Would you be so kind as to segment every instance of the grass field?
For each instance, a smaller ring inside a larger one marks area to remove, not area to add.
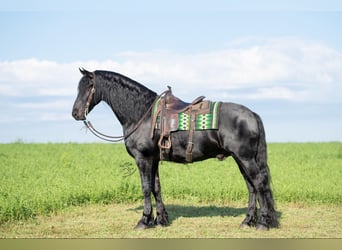
[[[255,232],[239,234],[237,227],[243,219],[247,202],[247,192],[245,184],[234,161],[230,158],[223,162],[213,159],[193,164],[184,165],[165,162],[161,163],[160,170],[163,197],[172,219],[171,227],[164,229],[154,229],[146,233],[129,233],[141,214],[142,196],[138,171],[126,178],[126,168],[135,168],[134,160],[129,157],[122,144],[32,144],[14,143],[12,144],[0,144],[0,181],[1,185],[0,196],[0,237],[149,237],[181,237],[172,230],[181,230],[185,237],[251,237],[258,237]],[[291,143],[269,144],[268,153],[275,199],[280,212],[282,228],[294,226],[299,230],[283,235],[278,231],[270,237],[341,237],[342,169],[342,143]],[[122,218],[121,225],[111,233],[108,228],[93,235],[89,230],[97,228],[95,220],[102,221],[95,214],[108,209],[108,214],[104,213],[115,228],[113,220],[117,217]],[[41,229],[40,224],[49,227],[45,223],[61,226],[68,224],[69,230],[63,230],[63,234],[51,229]],[[220,234],[227,225],[234,228],[231,235]],[[94,220],[94,225],[79,225],[83,221]],[[198,232],[199,224],[210,225]],[[187,232],[187,226],[193,225],[197,233],[193,229]],[[80,228],[81,232],[70,230],[70,227]],[[317,230],[312,232],[307,229],[311,226]],[[220,231],[208,232],[213,227]],[[225,226],[220,227],[222,219]],[[87,226],[91,228],[82,231]]]

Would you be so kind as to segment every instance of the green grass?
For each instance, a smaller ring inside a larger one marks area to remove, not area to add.
[[[278,201],[293,202],[319,203],[334,204],[342,204],[342,184],[341,180],[342,174],[342,143],[335,143],[301,143],[271,144],[269,147],[269,162],[271,170],[275,197]]]
[[[264,232],[257,231],[253,228],[240,230],[239,225],[244,218],[246,204],[231,202],[227,204],[209,203],[195,203],[185,200],[168,201],[166,207],[169,213],[170,227],[156,227],[148,230],[138,231],[133,230],[142,213],[142,207],[141,202],[126,204],[119,204],[115,203],[106,205],[100,204],[92,204],[85,206],[69,207],[51,216],[38,216],[34,219],[24,221],[8,222],[0,227],[0,238],[112,238],[211,238],[307,238],[341,238],[342,232],[341,222],[342,218],[341,207],[337,205],[318,205],[314,204],[308,205],[287,203],[278,205],[278,209],[281,213],[281,227]]]
[[[128,156],[123,144],[32,144],[14,143],[12,144],[0,144],[0,181],[1,185],[0,194],[0,223],[29,219],[42,215],[49,215],[73,206],[77,206],[85,204],[129,204],[142,201],[140,182],[138,171],[126,178],[123,166],[135,167],[134,160]],[[272,185],[276,202],[281,203],[329,204],[341,205],[342,201],[342,143],[299,143],[269,144],[269,161],[272,177]],[[237,202],[245,204],[247,200],[247,190],[242,177],[234,161],[231,158],[223,162],[213,159],[193,164],[184,165],[165,162],[161,163],[160,168],[162,191],[165,202],[175,200],[183,200],[189,202],[224,204],[228,202]]]
[[[48,214],[72,205],[79,205],[87,203],[102,203],[132,201],[139,199],[139,195],[130,196],[131,194],[140,193],[139,183],[134,183],[133,179],[122,178],[122,171],[119,166],[130,159],[121,155],[127,156],[122,145],[88,144],[9,144],[0,146],[1,169],[0,174],[1,189],[0,194],[0,222],[28,218],[32,217],[38,214]]]

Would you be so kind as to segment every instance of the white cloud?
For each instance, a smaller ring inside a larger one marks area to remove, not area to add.
[[[70,103],[69,101],[61,100],[58,100],[54,101],[45,101],[31,102],[33,101],[21,103],[15,103],[11,105],[15,108],[25,108],[35,110],[56,110],[61,109],[70,108]],[[53,107],[52,109],[50,108]]]
[[[295,38],[256,39],[253,44],[253,38],[233,42],[228,48],[216,51],[194,54],[179,54],[168,51],[136,52],[120,53],[115,69],[137,80],[162,88],[169,84],[176,88],[182,89],[184,93],[191,93],[193,89],[212,90],[217,90],[230,92],[235,90],[254,89],[256,94],[246,95],[241,95],[242,98],[261,99],[279,99],[309,101],[329,101],[333,97],[341,97],[342,85],[342,53],[317,42],[306,41]]]
[[[83,67],[89,70],[101,69],[119,72],[138,81],[157,92],[165,90],[167,85],[171,85],[176,94],[180,93],[183,99],[191,99],[200,94],[206,95],[208,99],[228,101],[238,101],[243,104],[248,100],[254,101],[258,100],[273,101],[283,100],[299,102],[324,103],[331,107],[330,103],[342,103],[342,53],[321,43],[291,38],[277,38],[273,39],[253,38],[247,38],[234,41],[226,45],[224,49],[213,51],[191,54],[183,54],[161,50],[142,52],[123,52],[116,55],[115,59],[99,61],[95,60],[62,63],[34,58],[10,61],[0,61],[0,104],[2,111],[0,122],[10,129],[14,123],[25,130],[14,131],[15,124],[12,133],[6,133],[0,140],[13,140],[19,135],[35,129],[39,130],[35,125],[31,128],[29,124],[39,124],[42,129],[57,124],[73,124],[58,133],[70,138],[79,132],[80,126],[74,126],[74,122],[71,116],[71,108],[77,92],[77,85],[81,75],[77,68]],[[100,126],[104,126],[110,135],[113,131],[120,131],[119,125],[113,129],[114,118],[111,111],[106,106],[100,105],[100,109],[90,115]]]
[[[0,62],[0,95],[15,96],[55,96],[72,97],[76,95],[77,84],[81,76],[77,67],[84,67],[90,70],[101,69],[116,71],[126,75],[158,91],[163,90],[168,84],[183,91],[182,93],[191,93],[194,88],[206,91],[221,91],[234,92],[235,90],[252,89],[255,93],[240,96],[244,98],[257,99],[271,98],[292,100],[297,99],[298,95],[305,101],[310,99],[324,101],[341,95],[342,71],[342,53],[319,43],[292,38],[258,39],[248,38],[231,42],[226,49],[194,54],[180,54],[168,51],[134,52],[125,52],[118,54],[115,60],[75,62],[67,63],[59,63],[52,61],[33,59]]]
[[[75,86],[72,86],[72,82],[77,81],[78,74],[74,70],[78,68],[74,63],[66,64],[62,64],[52,61],[40,60],[32,58],[34,59],[25,59],[21,60],[0,62],[0,94],[15,96],[44,96],[49,95],[61,96],[72,95],[75,91]]]

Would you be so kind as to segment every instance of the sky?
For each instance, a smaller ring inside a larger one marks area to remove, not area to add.
[[[169,84],[175,95],[188,102],[201,95],[212,101],[235,102],[246,106],[260,115],[264,123],[267,142],[307,142],[342,141],[342,33],[342,1],[221,1],[217,0],[203,1],[150,1],[103,1],[65,1],[24,1],[12,0],[0,5],[0,109],[0,144],[18,141],[42,143],[49,142],[102,142],[83,127],[83,123],[75,121],[71,115],[72,106],[77,94],[77,86],[81,76],[78,68],[83,67],[89,70],[107,70],[121,73],[139,82],[158,93],[163,92]],[[112,135],[121,135],[123,130],[107,104],[101,103],[87,116],[97,129]]]

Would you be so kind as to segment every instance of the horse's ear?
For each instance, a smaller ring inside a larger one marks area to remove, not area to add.
[[[79,68],[80,72],[85,76],[87,76],[91,79],[93,79],[94,75],[95,74],[91,72],[86,70],[82,67],[83,68]]]
[[[81,74],[85,75],[86,74],[86,70],[82,67],[83,68],[79,68],[79,70],[81,73]]]

